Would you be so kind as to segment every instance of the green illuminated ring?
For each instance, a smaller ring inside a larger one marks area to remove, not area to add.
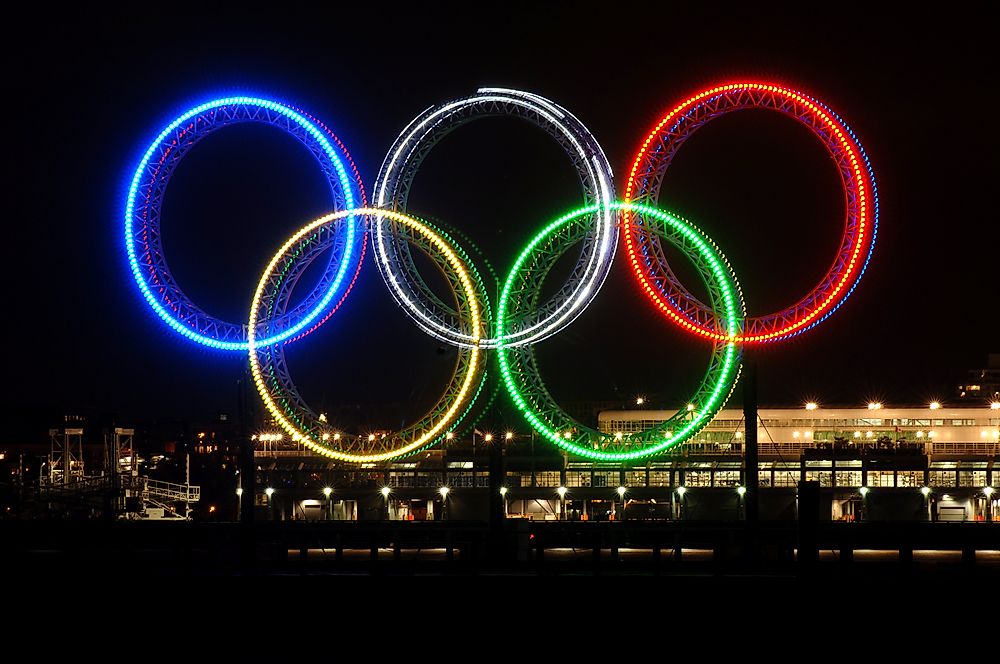
[[[519,255],[505,281],[499,302],[496,325],[500,371],[513,402],[533,429],[542,437],[570,453],[595,460],[620,462],[638,460],[664,452],[692,438],[723,408],[735,385],[740,370],[740,347],[731,339],[739,335],[745,318],[745,310],[741,292],[731,267],[714,242],[692,224],[663,210],[639,204],[616,203],[611,209],[643,217],[641,227],[667,241],[686,254],[702,275],[715,316],[717,330],[730,340],[715,342],[708,370],[687,407],[656,427],[634,433],[601,432],[577,422],[557,405],[541,380],[532,346],[517,347],[504,345],[508,321],[518,319],[535,306],[544,277],[564,252],[584,237],[587,227],[582,221],[597,210],[598,205],[577,209],[548,224]]]

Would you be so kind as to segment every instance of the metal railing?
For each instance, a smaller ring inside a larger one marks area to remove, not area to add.
[[[158,480],[146,479],[146,492],[149,498],[168,501],[172,502],[179,501],[191,503],[200,501],[200,486],[194,486],[168,482]]]

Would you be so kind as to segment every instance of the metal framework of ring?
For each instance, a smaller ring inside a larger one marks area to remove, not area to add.
[[[615,200],[611,167],[596,139],[576,117],[548,99],[521,91],[493,88],[427,109],[407,126],[385,158],[376,182],[373,207],[367,207],[363,185],[344,146],[321,122],[290,106],[254,97],[226,97],[192,108],[165,127],[143,155],[132,179],[125,206],[125,244],[130,270],[146,302],[172,329],[189,339],[216,349],[248,352],[254,383],[270,415],[293,439],[326,456],[349,462],[378,462],[412,454],[443,439],[468,416],[486,380],[485,351],[496,350],[502,383],[529,425],[545,439],[571,453],[596,460],[631,462],[672,449],[698,433],[725,404],[738,378],[742,344],[778,341],[803,332],[830,316],[854,290],[871,257],[877,232],[877,190],[870,162],[854,133],[831,109],[813,98],[785,87],[745,81],[707,89],[675,106],[642,142],[628,178],[623,203]],[[719,248],[690,222],[656,207],[662,180],[677,150],[694,131],[714,118],[748,107],[776,110],[804,124],[824,143],[838,167],[844,188],[847,216],[841,247],[825,279],[797,303],[776,314],[748,318],[736,277]],[[329,182],[336,211],[304,226],[275,253],[258,283],[247,324],[232,324],[210,316],[187,298],[169,272],[160,239],[160,209],[168,180],[184,154],[199,140],[217,129],[243,122],[262,122],[280,128],[299,140],[315,156]],[[655,428],[629,434],[600,432],[571,418],[548,393],[535,360],[534,345],[571,324],[596,297],[613,263],[620,227],[627,257],[640,287],[665,318],[714,344],[707,372],[686,407]],[[545,225],[521,252],[503,283],[494,324],[486,289],[474,261],[461,246],[468,239],[406,213],[407,198],[417,170],[427,154],[447,133],[477,118],[499,115],[520,118],[551,134],[564,149],[580,176],[584,205]],[[350,435],[311,410],[296,389],[287,368],[283,347],[328,320],[348,295],[362,266],[366,236],[370,234],[377,267],[395,301],[424,332],[459,349],[451,378],[437,403],[411,426],[395,433]],[[682,251],[699,271],[708,294],[708,304],[698,301],[678,280],[665,259],[663,241]],[[552,298],[540,303],[541,286],[559,258],[578,245],[580,254],[569,278]],[[441,273],[450,293],[443,297],[430,288],[415,266],[413,249],[424,254]],[[302,274],[318,258],[329,261],[317,285],[295,306],[291,297]]]

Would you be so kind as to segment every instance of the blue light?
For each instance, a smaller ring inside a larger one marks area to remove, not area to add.
[[[169,312],[151,290],[142,273],[137,259],[133,231],[133,219],[138,191],[144,180],[145,171],[155,153],[160,149],[166,139],[185,122],[207,111],[230,106],[249,106],[275,112],[291,120],[305,131],[313,142],[319,147],[332,165],[344,197],[347,209],[356,209],[359,198],[363,198],[362,183],[350,176],[342,161],[342,156],[350,160],[345,150],[341,153],[324,132],[300,112],[276,102],[255,97],[235,96],[213,100],[190,109],[163,129],[145,152],[134,173],[126,200],[124,233],[127,255],[133,276],[145,299],[161,319],[176,332],[200,344],[225,351],[247,351],[247,341],[224,341],[206,336]],[[360,255],[355,247],[359,234],[359,220],[352,215],[345,224],[346,240],[344,252],[330,286],[314,308],[293,325],[274,335],[257,341],[256,346],[271,345],[293,337],[323,313],[338,293],[350,268],[356,268]]]

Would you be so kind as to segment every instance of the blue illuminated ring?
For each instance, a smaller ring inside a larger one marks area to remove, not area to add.
[[[124,239],[130,269],[143,296],[159,317],[178,333],[200,344],[226,351],[248,351],[246,323],[230,323],[210,316],[187,298],[169,272],[163,250],[159,226],[161,204],[169,179],[180,160],[195,143],[217,129],[244,122],[259,122],[282,129],[300,141],[316,158],[329,184],[334,200],[334,209],[344,210],[364,206],[366,199],[361,179],[345,147],[335,135],[320,122],[298,110],[274,101],[252,97],[237,96],[217,99],[190,109],[167,125],[146,150],[132,177],[124,211]],[[293,339],[307,333],[326,320],[347,295],[360,269],[366,236],[363,222],[351,216],[333,246],[328,267],[314,289],[301,303],[270,324],[271,336],[257,340],[255,345],[264,346]]]

